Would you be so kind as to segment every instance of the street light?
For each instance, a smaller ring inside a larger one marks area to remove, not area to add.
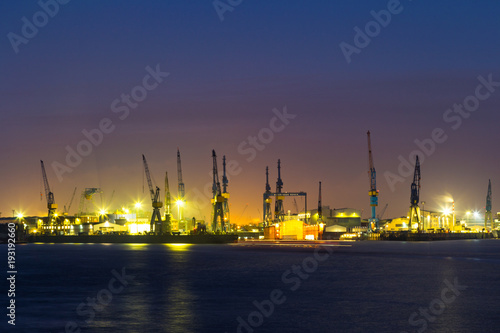
[[[180,208],[184,206],[184,201],[180,199],[176,201],[176,203],[178,207],[178,221],[181,221],[181,217]]]

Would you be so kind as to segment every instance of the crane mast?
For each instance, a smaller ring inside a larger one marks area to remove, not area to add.
[[[319,187],[318,204],[318,217],[317,222],[319,223],[323,221],[322,206],[322,197],[321,180],[319,183]]]
[[[228,183],[228,179],[226,173],[226,157],[224,154],[223,159],[223,170],[222,185],[223,183],[222,195],[224,199],[223,206],[223,219],[225,227],[225,231],[231,231],[230,217],[229,210],[229,194],[227,191]]]
[[[179,214],[178,218],[179,224],[184,218],[184,213],[183,206],[185,198],[185,189],[184,184],[182,179],[182,175],[181,158],[179,149],[177,149],[177,161],[178,183],[178,199],[179,211],[178,209]]]
[[[155,190],[153,186],[149,169],[146,159],[144,155],[142,155],[143,159],[144,168],[147,180],[151,198],[153,210],[150,225],[150,230],[152,233],[161,234],[162,232],[162,223],[160,211],[160,208],[162,208],[163,204],[160,200],[160,189],[157,185]]]
[[[219,181],[218,172],[217,162],[215,150],[212,150],[213,166],[213,180],[212,191],[213,195],[212,204],[212,231],[215,232],[220,231],[224,231],[224,215],[223,208],[224,198],[221,192],[221,186]]]
[[[170,232],[171,226],[171,196],[169,188],[168,177],[168,172],[166,172],[165,175],[165,218],[166,232]]]
[[[491,180],[489,180],[488,189],[486,200],[485,213],[485,229],[489,228],[488,227],[488,221],[493,232],[494,228],[494,221],[492,218],[492,197],[491,184]]]
[[[269,184],[269,168],[270,167],[266,166],[266,180],[265,191],[263,200],[264,204],[263,211],[264,215],[263,216],[263,223],[264,227],[266,227],[270,225],[272,216],[271,210],[271,206],[272,200],[270,195],[271,191],[271,188]]]
[[[278,161],[278,176],[276,184],[276,192],[275,211],[275,218],[276,222],[280,222],[284,221],[284,205],[283,207],[284,196],[280,195],[282,193],[283,183],[282,179],[281,178],[281,163],[279,158]]]
[[[44,184],[45,192],[47,203],[48,213],[47,224],[49,225],[53,223],[53,219],[56,213],[57,205],[55,202],[54,195],[51,191],[45,169],[44,164],[42,160],[40,160],[41,164],[42,176]]]
[[[420,192],[420,186],[421,176],[419,159],[417,155],[415,165],[414,176],[413,181],[411,185],[410,207],[409,216],[409,221],[408,230],[411,231],[414,223],[418,223],[418,231],[422,231],[423,229],[420,218],[419,198]]]
[[[369,168],[368,175],[369,173],[370,188],[369,192],[371,211],[371,217],[369,220],[369,231],[378,231],[379,229],[378,220],[376,216],[376,208],[378,205],[378,198],[379,192],[376,187],[376,171],[374,165],[371,146],[371,142],[370,131],[367,132],[368,146],[368,152]]]

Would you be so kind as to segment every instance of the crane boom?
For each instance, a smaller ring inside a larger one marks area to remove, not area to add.
[[[47,224],[51,224],[53,222],[52,219],[55,215],[56,209],[57,209],[57,205],[55,202],[54,195],[50,189],[50,188],[43,161],[41,160],[40,159],[41,164],[42,176],[44,184],[45,191],[46,197],[47,202],[48,214]]]
[[[144,168],[148,185],[150,192],[151,199],[154,200],[155,195],[149,169],[146,159],[144,155],[142,155]]]
[[[367,132],[368,148],[368,160],[369,168],[368,172],[370,185],[369,193],[371,210],[371,217],[369,220],[369,231],[379,230],[378,221],[376,214],[376,208],[378,205],[378,196],[379,192],[376,187],[376,171],[374,165],[371,144],[371,140],[370,131]]]
[[[185,196],[185,191],[184,184],[182,179],[182,175],[181,158],[179,149],[177,149],[177,162],[178,182],[178,195],[180,200],[183,200]]]
[[[372,151],[371,146],[371,142],[370,131],[367,132],[368,142],[369,164],[369,172],[370,186],[370,190],[372,191],[376,191],[376,171],[374,165]]]

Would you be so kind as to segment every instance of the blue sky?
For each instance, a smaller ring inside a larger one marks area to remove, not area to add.
[[[0,69],[1,170],[0,210],[5,217],[15,208],[35,214],[46,210],[40,199],[40,158],[48,165],[65,160],[66,146],[75,147],[84,138],[81,131],[96,128],[103,117],[111,119],[116,127],[60,182],[51,167],[47,172],[60,207],[68,201],[74,187],[101,187],[109,195],[114,189],[116,205],[144,198],[141,153],[146,155],[158,184],[162,185],[164,172],[168,170],[174,195],[176,179],[175,153],[178,146],[182,155],[187,195],[210,182],[211,149],[238,162],[243,170],[230,181],[233,217],[238,217],[248,202],[245,218],[260,216],[265,166],[269,164],[274,189],[276,159],[282,159],[285,190],[310,192],[309,206],[315,206],[318,181],[323,181],[323,202],[333,207],[354,207],[369,212],[366,131],[371,131],[382,206],[389,202],[387,214],[394,217],[406,214],[409,203],[409,177],[391,189],[383,173],[397,173],[400,155],[406,158],[416,147],[414,141],[429,138],[434,128],[442,128],[449,137],[431,156],[426,156],[422,168],[422,196],[429,208],[440,208],[442,195],[452,193],[460,210],[484,208],[488,177],[493,179],[493,197],[499,189],[496,173],[499,160],[497,151],[500,92],[493,92],[455,131],[442,118],[446,110],[475,92],[479,75],[499,80],[500,3],[493,1],[400,1],[401,13],[392,15],[390,23],[347,63],[339,45],[342,41],[354,45],[355,27],[362,29],[374,19],[369,12],[386,10],[389,1],[243,1],[220,19],[211,1],[72,1],[59,7],[59,12],[15,53],[7,35],[12,32],[22,36],[23,16],[30,21],[41,8],[36,1],[8,1],[0,3],[1,26]],[[141,83],[150,65],[171,74],[121,121],[111,110],[111,102]],[[238,145],[268,126],[274,110],[285,108],[296,117],[250,162],[238,150]],[[208,219],[208,206],[199,208]],[[192,207],[191,214],[199,216],[198,207]]]

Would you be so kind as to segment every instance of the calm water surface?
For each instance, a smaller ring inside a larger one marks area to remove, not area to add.
[[[333,247],[314,252],[314,248],[219,245],[47,244],[29,244],[17,247],[16,332],[211,332],[418,332],[500,332],[500,240],[470,240],[425,243],[385,242],[356,242],[347,247]],[[0,331],[12,330],[4,316]],[[8,290],[5,279],[1,288]]]

